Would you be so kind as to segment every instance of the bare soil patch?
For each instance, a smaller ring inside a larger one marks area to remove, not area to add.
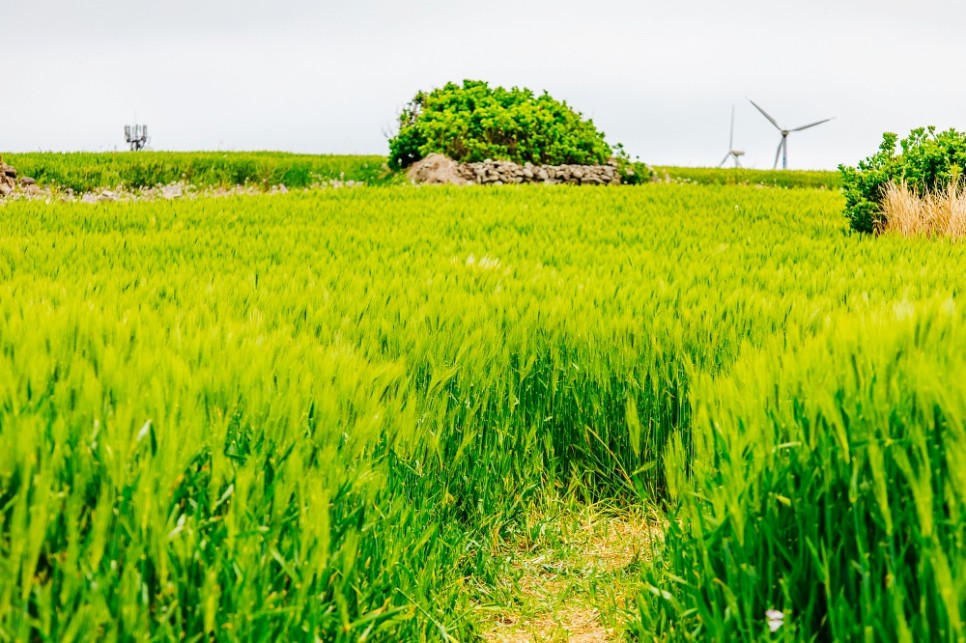
[[[483,640],[501,643],[546,642],[569,641],[587,643],[624,640],[623,623],[642,584],[642,567],[650,563],[663,538],[663,524],[657,514],[640,511],[612,512],[588,506],[576,512],[569,510],[555,516],[535,516],[512,538],[499,544],[498,556],[506,562],[506,579],[496,587],[488,589],[480,603],[484,623]]]

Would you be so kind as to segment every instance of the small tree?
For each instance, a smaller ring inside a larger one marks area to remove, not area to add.
[[[853,230],[869,233],[881,230],[886,221],[882,205],[889,185],[904,186],[920,197],[944,191],[963,174],[962,170],[966,165],[966,134],[952,129],[937,134],[935,127],[913,129],[907,138],[900,141],[895,133],[885,133],[878,152],[859,163],[857,167],[838,166],[842,175],[846,201],[845,213]],[[897,154],[897,141],[902,152]]]
[[[538,164],[603,164],[612,156],[613,151],[591,121],[545,93],[536,96],[530,89],[491,87],[484,81],[465,80],[462,85],[451,83],[427,93],[419,91],[400,116],[398,133],[390,142],[390,165],[395,168],[405,167],[433,153],[442,154],[460,162],[477,162],[489,159]]]

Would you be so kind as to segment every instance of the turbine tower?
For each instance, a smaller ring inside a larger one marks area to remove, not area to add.
[[[834,118],[829,118],[792,129],[785,129],[781,127],[773,117],[753,101],[749,98],[749,102],[772,124],[780,131],[782,137],[777,150],[773,169],[777,168],[779,156],[781,156],[783,169],[787,169],[787,140],[789,133],[801,131],[827,122]]]
[[[739,157],[744,156],[744,151],[735,149],[733,144],[734,124],[734,119],[735,111],[733,106],[732,108],[730,136],[729,141],[729,151],[719,165],[719,168],[725,165],[729,158],[733,158],[735,167],[739,168],[741,167]]]

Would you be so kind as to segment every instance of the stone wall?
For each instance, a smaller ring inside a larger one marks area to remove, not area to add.
[[[7,165],[0,158],[0,198],[5,197],[17,191],[19,186],[23,191],[30,192],[36,190],[35,182],[32,178],[26,177],[18,177],[17,171],[11,166]]]
[[[582,185],[597,185],[620,184],[620,179],[615,165],[537,165],[529,164],[521,165],[505,161],[483,161],[485,162],[460,164],[459,173],[466,180],[471,183],[499,185],[503,184],[536,183],[554,184],[559,183]]]
[[[407,172],[409,179],[415,183],[444,184],[475,184],[494,185],[527,183],[593,185],[618,185],[621,181],[616,165],[534,165],[529,163],[522,165],[506,161],[487,161],[461,164],[442,155],[432,154],[411,166]]]
[[[16,187],[16,169],[6,165],[0,159],[0,197],[4,197],[13,192]]]

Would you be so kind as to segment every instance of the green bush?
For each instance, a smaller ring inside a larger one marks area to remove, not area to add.
[[[478,162],[489,159],[538,164],[601,164],[607,162],[614,153],[592,121],[546,94],[536,95],[530,89],[491,87],[484,81],[465,80],[462,85],[451,83],[427,93],[419,92],[400,115],[398,134],[390,142],[390,165],[395,168],[403,168],[433,153],[439,153],[461,162]]]
[[[879,229],[884,222],[881,204],[886,185],[904,183],[911,189],[921,195],[943,189],[951,180],[958,180],[966,163],[966,134],[952,129],[937,134],[935,127],[913,129],[905,140],[899,141],[896,134],[889,132],[885,133],[878,152],[858,164],[857,168],[840,165],[846,200],[846,215],[852,228],[859,232],[873,232]],[[896,145],[898,140],[901,152],[897,154]]]

